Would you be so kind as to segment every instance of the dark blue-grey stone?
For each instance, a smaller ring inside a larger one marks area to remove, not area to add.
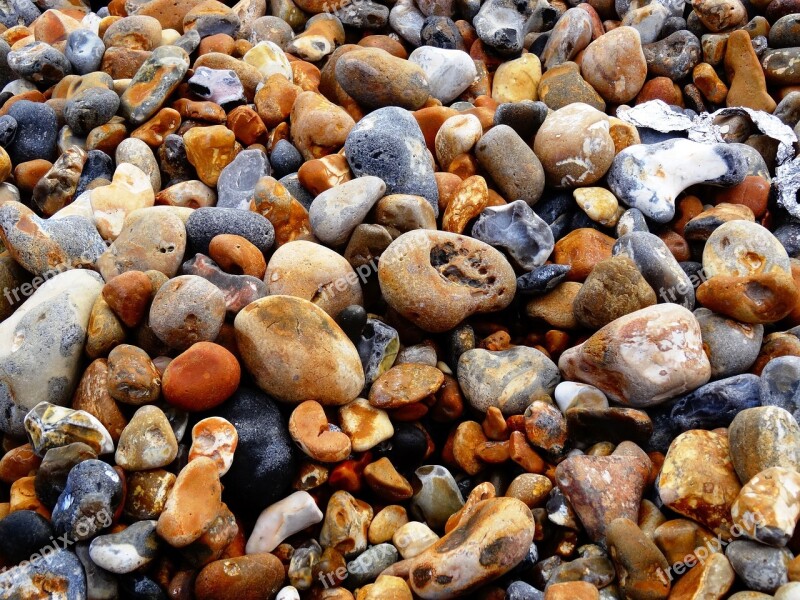
[[[562,282],[570,270],[570,265],[554,264],[549,264],[538,267],[523,275],[517,278],[517,292],[524,295],[531,295],[542,294],[555,288],[558,284]]]
[[[195,210],[186,222],[186,229],[188,241],[195,252],[208,254],[208,248],[212,239],[219,234],[233,234],[243,237],[252,243],[263,252],[267,252],[272,246],[274,242],[274,229],[271,223],[264,217],[258,213],[230,208],[204,207]]]
[[[524,577],[529,572],[530,572],[539,560],[539,553],[535,542],[532,542],[529,547],[528,551],[525,556],[509,573],[510,576],[515,576]]]
[[[13,142],[17,128],[17,123],[15,119],[9,115],[3,115],[0,119],[0,146],[7,149]]]
[[[571,212],[563,214],[556,218],[550,225],[551,231],[553,232],[554,240],[557,242],[572,231],[571,222],[575,211],[571,211]]]
[[[547,223],[551,225],[560,217],[564,215],[571,214],[575,209],[575,201],[571,191],[545,189],[544,193],[537,203],[532,207],[535,213]]]
[[[529,584],[522,581],[515,581],[509,585],[506,591],[506,600],[544,600],[544,593],[538,590]]]
[[[689,278],[680,266],[665,243],[656,235],[646,232],[637,231],[625,235],[619,238],[612,249],[612,254],[626,256],[634,261],[645,280],[656,292],[659,302],[673,302],[681,305],[690,310],[694,308],[695,298],[694,288]]]
[[[296,199],[308,210],[316,197],[303,187],[299,180],[297,173],[291,173],[279,179],[279,181],[295,199]]]
[[[28,562],[0,573],[0,600],[21,600],[33,598],[68,600],[87,600],[86,580],[82,566],[76,555],[67,550],[53,548],[55,544],[51,543],[43,555],[37,554]]]
[[[9,28],[19,25],[23,25],[28,26],[37,18],[41,15],[41,12],[31,0],[8,0],[0,5],[0,23]]]
[[[62,446],[48,449],[35,476],[34,486],[37,497],[49,510],[53,509],[66,486],[69,473],[75,465],[85,460],[98,458],[96,452],[86,444],[79,442],[75,442]]]
[[[671,415],[673,403],[669,403],[656,406],[658,407],[649,408],[645,411],[650,417],[653,427],[653,432],[648,441],[647,445],[642,447],[648,452],[653,451],[666,453],[673,439],[681,432],[674,422]]]
[[[90,459],[79,463],[70,471],[65,488],[52,512],[52,522],[58,535],[66,534],[76,541],[84,541],[90,539],[112,524],[114,514],[122,499],[123,489],[121,478],[111,466],[99,460]]]
[[[382,29],[388,23],[389,17],[389,8],[371,0],[358,0],[360,1],[350,3],[338,9],[336,13],[343,25],[349,26],[358,29]]]
[[[447,361],[449,365],[457,366],[461,355],[466,351],[474,349],[477,344],[476,336],[474,330],[471,325],[463,323],[451,331],[447,336]]]
[[[226,166],[220,174],[217,185],[217,208],[234,208],[248,211],[257,181],[262,177],[270,175],[270,165],[264,152],[257,149],[241,151],[233,161]]]
[[[529,48],[529,52],[537,56],[541,61],[543,58],[544,50],[550,37],[550,32],[545,32],[536,37],[536,38]]]
[[[48,86],[59,82],[65,76],[71,74],[72,67],[65,55],[45,42],[36,41],[26,45],[17,50],[12,49],[7,56],[9,67],[19,76],[35,83]]]
[[[168,600],[169,596],[165,592],[153,579],[142,574],[130,574],[119,577],[121,597],[126,600]]]
[[[773,233],[783,246],[787,253],[792,258],[796,258],[800,257],[800,223],[794,222],[790,222],[777,227]]]
[[[702,263],[693,261],[683,261],[678,263],[681,268],[689,278],[696,290],[702,282],[702,274],[703,270]]]
[[[87,152],[87,159],[84,165],[79,178],[74,197],[77,198],[87,187],[94,180],[100,178],[112,181],[114,170],[114,161],[109,155],[100,150],[95,149]]]
[[[55,156],[58,128],[56,112],[49,105],[42,103],[37,103],[27,100],[20,100],[12,105],[7,113],[17,121],[17,131],[12,145],[7,150],[14,165],[36,159],[52,160]]]
[[[49,521],[35,511],[29,510],[16,510],[0,520],[0,554],[14,564],[27,560],[35,553],[39,552],[42,548],[51,544],[51,537],[54,533]]]
[[[445,16],[441,16],[434,15],[426,18],[420,33],[421,39],[424,45],[438,48],[460,50],[464,50],[464,41],[458,29],[453,20]]]
[[[15,76],[8,64],[7,56],[11,49],[9,44],[4,40],[0,40],[0,90],[8,84]]]
[[[224,494],[227,503],[235,506],[250,515],[256,515],[267,506],[286,496],[295,473],[294,446],[288,432],[288,427],[275,402],[260,390],[241,386],[231,398],[214,410],[213,415],[223,417],[233,424],[238,433],[239,441],[230,470],[223,478]]]
[[[270,156],[270,162],[276,178],[280,178],[292,173],[297,172],[304,162],[302,155],[292,143],[287,140],[280,140],[274,147]]]
[[[395,433],[393,437],[375,447],[376,459],[384,457],[388,458],[398,470],[412,469],[421,465],[427,453],[428,443],[426,434],[417,427],[412,424],[401,422],[395,422]]]
[[[706,308],[699,308],[694,311],[694,315],[700,325],[704,350],[708,356],[711,367],[711,379],[719,379],[746,373],[757,359],[762,343],[764,331],[764,326],[759,324],[745,324],[713,312]]]
[[[552,232],[548,224],[524,201],[517,200],[504,206],[486,208],[479,216],[472,229],[472,237],[493,246],[499,246],[505,249],[511,257],[522,269],[530,270],[544,264],[552,252],[555,244]]]
[[[702,61],[702,51],[700,40],[693,34],[685,29],[673,33],[653,43],[645,44],[642,47],[648,67],[648,74],[667,77],[675,81],[682,79],[688,75],[698,63]]]
[[[676,32],[685,30],[687,26],[686,21],[682,16],[672,16],[667,18],[661,31],[661,36],[666,37]]]
[[[100,68],[105,50],[105,46],[101,38],[93,32],[87,29],[78,29],[71,32],[68,36],[65,51],[65,56],[70,62],[75,73],[82,75],[100,70]]]
[[[790,412],[796,419],[800,418],[800,357],[790,356],[784,356],[771,359],[763,369],[761,375],[761,387],[760,391],[762,406],[777,406]]]
[[[335,316],[335,321],[349,338],[355,342],[360,338],[363,330],[367,323],[368,316],[366,311],[361,305],[350,305],[344,309]]]
[[[64,108],[64,117],[66,122],[75,134],[79,136],[85,136],[94,128],[105,124],[115,115],[119,107],[120,100],[116,92],[104,87],[91,87],[76,94],[67,101]]]
[[[392,544],[386,543],[371,546],[356,558],[347,564],[347,577],[344,583],[349,589],[353,589],[375,581],[382,571],[398,561],[399,557],[398,551]]]
[[[201,40],[201,35],[194,29],[187,31],[172,44],[183,49],[189,54],[193,53],[198,47]]]
[[[793,557],[790,551],[784,548],[775,548],[747,540],[734,540],[725,548],[725,554],[734,570],[744,584],[747,589],[773,595],[779,587],[788,583],[788,564]]]
[[[438,216],[438,188],[423,134],[416,120],[408,110],[393,106],[379,109],[362,118],[351,130],[345,142],[345,154],[355,177],[371,175],[381,178],[386,184],[386,194],[411,194],[425,197],[434,209],[434,213]]]
[[[89,555],[89,542],[82,542],[75,545],[75,552],[83,567],[86,579],[87,597],[93,600],[116,600],[119,596],[119,586],[117,576],[97,566],[91,559]]]
[[[651,145],[660,143],[678,138],[688,138],[688,134],[684,131],[662,132],[652,129],[644,127],[637,127],[641,143]]]
[[[537,132],[546,118],[548,111],[547,105],[540,101],[525,100],[517,102],[500,104],[494,114],[494,125],[507,125],[516,131],[519,136],[526,140],[531,139]],[[540,205],[545,200],[544,196],[536,205],[535,209],[541,216]]]
[[[399,334],[394,328],[376,319],[368,319],[361,333],[356,342],[356,346],[365,374],[366,384],[370,386],[388,367],[384,364],[388,356],[392,353],[396,354],[399,349]]]
[[[740,411],[761,405],[760,394],[761,381],[758,376],[751,374],[743,374],[711,382],[678,399],[672,406],[671,415],[676,426],[682,431],[693,429],[703,429],[710,430],[722,427],[727,427]]]

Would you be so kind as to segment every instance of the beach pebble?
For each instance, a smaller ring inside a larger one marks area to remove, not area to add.
[[[472,237],[491,245],[503,247],[520,267],[528,271],[543,265],[553,250],[554,242],[551,228],[521,199],[502,207],[488,207],[481,214],[472,229]]]
[[[123,497],[123,484],[119,474],[109,465],[93,458],[79,463],[69,472],[65,487],[53,510],[52,522],[58,536],[66,534],[75,541],[82,541],[90,539],[112,524],[113,516]]]
[[[643,50],[641,38],[638,31],[632,27],[622,26],[608,32],[592,42],[585,49],[581,63],[581,75],[608,103],[627,103],[638,94],[645,82],[647,71],[647,64]]]
[[[115,454],[115,460],[118,465],[129,471],[140,471],[164,467],[170,464],[177,456],[178,444],[171,426],[163,411],[156,406],[148,405],[138,409],[122,432]]]
[[[386,190],[386,185],[380,178],[372,176],[364,176],[352,180],[329,189],[315,198],[309,210],[309,218],[314,235],[323,242],[331,246],[338,246],[344,244],[355,227],[360,224],[374,205],[384,194]]]
[[[103,535],[94,538],[90,544],[89,555],[94,564],[107,571],[119,574],[128,573],[148,564],[156,557],[159,545],[156,533],[156,522],[144,520],[134,523],[119,533]]]
[[[226,310],[224,297],[217,287],[205,279],[192,275],[183,275],[174,278],[160,287],[153,299],[149,315],[149,324],[156,336],[163,342],[173,348],[183,350],[200,341],[215,341],[224,320]]]
[[[456,49],[437,48],[430,45],[425,45],[414,50],[408,57],[408,61],[420,67],[425,75],[430,95],[446,105],[455,99],[471,85],[477,76],[477,72],[474,61],[467,53]]]
[[[255,526],[247,542],[246,553],[253,554],[271,552],[285,539],[306,528],[322,521],[323,515],[310,495],[304,491],[297,491],[282,500],[269,506],[260,514]]]
[[[731,458],[737,473],[743,482],[748,481],[763,470],[772,467],[796,468],[800,459],[800,428],[789,412],[777,406],[761,406],[744,410],[738,413],[729,427],[729,435]]]
[[[508,125],[497,125],[483,135],[475,146],[475,154],[479,163],[488,173],[498,186],[505,197],[516,200],[520,199],[532,206],[538,201],[542,194],[545,182],[545,173],[539,158],[523,139]]]

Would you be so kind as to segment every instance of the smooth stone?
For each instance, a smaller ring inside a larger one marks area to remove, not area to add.
[[[782,356],[770,360],[761,371],[761,387],[760,391],[761,401],[764,406],[777,406],[791,413],[797,421],[800,408],[800,357],[790,356]]]
[[[655,405],[694,389],[707,382],[710,377],[710,364],[703,350],[700,326],[690,311],[675,304],[662,304],[645,308],[615,320],[598,331],[582,344],[563,353],[559,360],[559,367],[565,378],[595,385],[614,401],[633,407],[642,407]],[[652,364],[648,357],[654,357]]]
[[[400,0],[391,8],[389,16],[389,23],[391,27],[397,34],[415,47],[422,45],[421,36],[421,31],[425,21],[425,17],[417,8],[413,0]]]
[[[356,346],[364,371],[367,384],[371,384],[392,367],[399,352],[400,342],[398,331],[380,320],[368,318],[356,336],[351,336]]]
[[[746,482],[765,469],[772,467],[783,467],[797,469],[800,464],[800,427],[788,411],[776,406],[762,406],[744,410],[738,413],[729,426],[728,434],[732,462],[741,481]]]
[[[502,54],[514,54],[519,52],[522,48],[525,36],[528,30],[529,20],[533,15],[535,2],[522,2],[516,3],[509,0],[489,0],[481,5],[480,9],[473,21],[476,32],[481,41],[494,50]]]
[[[261,215],[251,211],[230,208],[208,207],[195,210],[186,222],[186,231],[189,242],[193,250],[205,254],[209,254],[209,244],[214,237],[221,234],[229,234],[238,235],[245,238],[263,252],[267,252],[272,246],[274,242],[274,229],[271,223]]]
[[[186,229],[181,218],[172,212],[161,210],[166,207],[151,207],[136,211],[127,217],[120,234],[97,261],[97,265],[103,278],[108,281],[120,274],[131,270],[144,271],[153,270],[158,271],[169,277],[174,277],[178,272],[186,246]]]
[[[727,437],[716,432],[701,430],[691,430],[681,434],[673,440],[666,455],[656,488],[664,507],[697,522],[723,537],[729,536],[732,524],[731,508],[742,487],[731,462]]]
[[[52,523],[58,535],[67,535],[75,541],[84,541],[90,539],[112,524],[114,514],[123,497],[123,484],[119,474],[109,465],[94,458],[78,463],[69,473],[65,487],[52,512]]]
[[[640,210],[648,217],[660,223],[668,222],[674,217],[676,196],[689,186],[699,184],[727,186],[737,185],[743,181],[747,173],[747,168],[741,153],[725,144],[704,144],[683,139],[673,139],[661,143],[629,146],[616,155],[608,172],[608,183],[611,190],[626,205]]]
[[[621,26],[606,33],[595,40],[584,50],[581,65],[581,75],[609,104],[621,104],[629,102],[634,99],[644,85],[647,74],[647,63],[642,48],[640,33],[632,27]]]
[[[18,49],[13,48],[6,58],[10,69],[19,76],[37,84],[48,85],[53,85],[71,73],[71,65],[63,53],[43,41],[34,41]]]
[[[234,322],[237,340],[244,364],[261,388],[281,401],[296,404],[311,396],[324,405],[338,406],[353,401],[365,385],[364,373],[356,348],[328,314],[309,301],[289,296],[271,296],[253,302],[239,313]]]
[[[97,179],[104,179],[110,181],[113,179],[114,169],[114,160],[107,154],[101,150],[94,150],[88,151],[73,197],[77,200],[81,194],[85,192],[90,183]]]
[[[156,558],[159,547],[158,539],[156,535],[156,521],[148,520],[135,522],[119,533],[103,535],[92,540],[89,551],[90,559],[99,567],[110,572],[120,574],[129,573],[148,564]]]
[[[206,67],[198,67],[194,72],[191,78],[187,81],[190,91],[199,97],[219,105],[226,109],[246,103],[243,86],[237,74],[233,70],[213,69]]]
[[[472,227],[472,237],[491,245],[504,247],[517,264],[528,272],[543,265],[551,254],[555,243],[549,226],[521,199],[504,206],[486,208]]]
[[[372,546],[347,565],[347,571],[348,577],[346,581],[348,586],[357,587],[373,581],[388,567],[398,561],[399,557],[398,550],[391,544],[385,543]]]
[[[570,8],[561,16],[552,30],[541,55],[543,66],[548,71],[555,67],[573,59],[578,54],[592,41],[592,21],[588,12],[578,8]]]
[[[187,73],[189,66],[189,58],[187,52],[180,48],[167,45],[155,49],[150,57],[146,59],[134,76],[120,98],[120,106],[122,114],[134,125],[140,125],[145,122],[159,110],[165,101],[176,88]]]
[[[68,34],[64,54],[71,64],[73,70],[76,74],[83,75],[100,70],[102,59],[106,48],[101,38],[95,33],[87,29],[76,29]]]
[[[373,517],[373,509],[369,504],[357,499],[347,491],[339,490],[334,492],[327,504],[322,528],[319,538],[320,544],[325,547],[332,547],[342,554],[345,558],[353,558],[367,549],[367,534],[369,525]]]
[[[24,426],[35,453],[40,456],[45,456],[49,450],[78,442],[86,444],[98,455],[111,453],[114,448],[114,442],[108,432],[99,420],[88,412],[55,405],[48,402],[41,402],[31,409],[24,418]]]
[[[369,176],[363,176],[330,188],[315,198],[309,210],[309,218],[314,235],[324,243],[334,247],[345,243],[356,226],[360,224],[378,200],[385,195],[387,186],[379,177]]]
[[[760,350],[764,331],[763,325],[755,325],[742,323],[714,313],[710,310],[705,308],[698,308],[693,312],[701,328],[703,343],[707,350],[711,367],[712,378],[723,378],[742,373],[749,369],[755,361]],[[760,396],[764,397],[763,384]]]
[[[102,282],[97,274],[86,270],[73,270],[59,274],[42,284],[31,297],[0,325],[0,338],[3,342],[0,352],[0,372],[2,376],[0,387],[0,405],[4,418],[0,420],[0,431],[15,436],[24,436],[23,421],[26,413],[41,402],[46,401],[60,405],[68,405],[80,374],[79,366],[87,333],[90,311],[102,288]]]
[[[385,107],[377,110],[362,118],[351,130],[347,137],[344,148],[346,157],[355,177],[376,176],[385,181],[387,194],[411,194],[425,197],[434,209],[434,213],[438,216],[438,206],[439,194],[422,131],[413,116],[406,110],[396,107]]]
[[[526,139],[533,138],[546,117],[548,112],[548,107],[545,103],[529,100],[524,100],[516,102],[504,102],[499,105],[495,111],[493,122],[494,125],[506,125],[514,129],[521,138]]]
[[[128,471],[141,471],[159,468],[167,466],[176,458],[178,451],[178,444],[171,426],[164,412],[156,406],[146,405],[138,409],[122,432],[116,449],[115,458],[117,465]]]
[[[660,40],[644,44],[643,51],[648,67],[648,71],[651,76],[662,77],[667,77],[674,81],[678,81],[688,76],[698,63],[702,62],[702,52],[700,40],[689,31],[681,30],[673,33]]]
[[[497,407],[507,416],[523,413],[530,402],[538,396],[552,394],[560,379],[558,368],[548,357],[534,348],[519,346],[508,350],[492,351],[477,348],[463,353],[459,359],[457,371],[459,382],[466,397],[472,407],[484,413],[491,406]]]
[[[534,522],[530,510],[521,502],[513,498],[494,498],[476,503],[471,512],[463,516],[456,526],[436,543],[412,559],[409,565],[409,580],[412,591],[424,599],[429,600],[459,597],[507,573],[525,557],[533,540]]]
[[[194,343],[201,341],[215,341],[225,318],[226,307],[223,295],[219,288],[204,278],[192,275],[181,275],[170,280],[160,287],[154,297],[149,311],[149,325],[155,335],[164,343],[177,350],[185,350]]]
[[[475,155],[479,163],[487,172],[499,188],[505,198],[521,199],[532,206],[539,200],[544,189],[545,175],[542,164],[536,154],[514,129],[506,125],[497,125],[484,134],[475,146]]]
[[[323,515],[317,506],[313,498],[305,491],[298,491],[271,505],[262,511],[247,542],[246,549],[247,554],[253,554],[271,552],[287,538],[323,520]]]
[[[500,310],[511,302],[515,289],[516,280],[513,270],[501,253],[483,242],[453,233],[416,230],[401,235],[383,252],[378,268],[379,281],[384,297],[389,305],[418,326],[428,331],[439,332],[450,329],[472,314]],[[409,280],[408,272],[416,272],[419,276]]]
[[[412,484],[415,490],[410,505],[410,511],[412,515],[437,530],[443,529],[450,517],[464,506],[463,497],[453,476],[448,469],[440,465],[425,465],[415,470]]]
[[[0,553],[14,565],[31,557],[35,553],[49,544],[54,533],[53,529],[48,520],[38,513],[32,510],[16,510],[0,520]]]
[[[788,582],[788,565],[794,556],[786,549],[771,548],[755,542],[743,540],[734,540],[725,548],[725,554],[734,570],[748,589],[772,594],[780,587]]]
[[[695,303],[694,288],[689,277],[680,266],[664,241],[653,234],[646,232],[633,232],[620,237],[614,245],[612,252],[614,256],[626,256],[634,262],[644,278],[656,294],[660,302],[670,302],[678,304],[690,310],[694,308]]]
[[[800,483],[800,475],[794,468],[772,467],[763,471],[745,483],[731,508],[731,515],[735,525],[740,533],[748,538],[769,546],[783,548],[793,536],[800,513],[800,504],[797,499],[796,492]]]
[[[252,302],[267,295],[267,286],[261,279],[248,275],[235,275],[225,272],[212,260],[203,254],[197,253],[193,258],[182,265],[181,270],[182,275],[192,275],[200,277],[208,281],[219,289],[222,293],[227,314],[235,315],[243,308]]]
[[[250,204],[253,197],[256,185],[260,178],[271,174],[270,162],[261,150],[253,149],[240,152],[221,172],[217,184],[217,197],[216,208],[232,208],[244,210],[249,210]]]
[[[693,429],[704,429],[711,430],[724,427],[728,427],[738,413],[743,410],[761,405],[760,398],[760,380],[758,376],[750,374],[743,374],[708,383],[676,401],[672,406],[671,413],[672,421],[681,432]]]
[[[523,275],[517,278],[517,291],[524,295],[532,295],[543,294],[553,289],[562,282],[569,272],[571,267],[569,265],[550,264],[538,267]]]
[[[105,244],[91,221],[83,216],[75,215],[53,220],[39,218],[29,207],[15,201],[8,201],[0,205],[0,240],[18,264],[35,275],[42,277],[57,274],[68,269],[93,267],[105,251]]]
[[[112,241],[118,237],[122,231],[126,216],[137,209],[151,207],[155,201],[155,196],[151,182],[143,170],[133,164],[124,162],[119,164],[115,171],[110,185],[98,187],[90,191],[90,200],[94,222],[100,234],[107,240]]]
[[[467,53],[461,50],[440,48],[427,45],[416,49],[408,56],[408,61],[419,66],[427,78],[430,95],[445,104],[450,103],[465,91],[473,82],[477,76],[477,72],[474,61]]]
[[[67,124],[77,136],[87,135],[91,130],[108,122],[116,113],[120,105],[119,97],[114,91],[100,87],[85,89],[69,98],[66,103],[64,110],[64,118]]]
[[[7,114],[16,120],[17,126],[13,144],[7,149],[13,164],[17,164],[36,159],[44,159],[49,160],[53,158],[56,150],[56,142],[58,130],[58,124],[56,112],[47,104],[37,103],[27,100],[20,100],[12,105],[8,110]]]

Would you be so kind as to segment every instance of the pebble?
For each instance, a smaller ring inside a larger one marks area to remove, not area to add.
[[[52,511],[52,523],[57,535],[66,535],[74,541],[84,541],[90,539],[112,524],[113,517],[123,497],[123,483],[118,473],[110,465],[95,459],[88,459],[77,464],[69,472],[65,487]]]
[[[386,193],[386,184],[380,178],[372,176],[363,176],[333,187],[319,195],[313,201],[309,210],[309,217],[312,230],[315,236],[322,242],[331,246],[338,246],[344,244],[356,226],[360,224],[374,205]]]
[[[55,594],[60,594],[70,600],[86,597],[86,580],[81,563],[74,553],[64,550],[55,550],[46,560],[32,561],[12,567],[0,577],[0,583],[3,587],[3,598],[11,598],[18,594],[27,594],[36,597],[44,597]]]
[[[518,200],[502,207],[487,207],[481,214],[472,229],[472,236],[485,243],[506,248],[509,254],[519,266],[527,271],[532,270],[543,265],[552,252],[554,245],[553,236],[549,226],[522,200]]]
[[[240,236],[246,239],[263,252],[267,252],[272,246],[275,238],[274,228],[268,220],[260,215],[252,212],[230,208],[208,207],[195,210],[186,222],[186,234],[193,250],[208,255],[210,242],[218,235],[225,234],[231,234]]]
[[[477,76],[477,71],[474,62],[467,53],[460,50],[435,47],[431,45],[425,45],[414,50],[408,57],[408,62],[419,66],[427,79],[430,96],[445,104],[452,102],[473,83]],[[404,93],[408,93],[407,88]]]
[[[633,407],[652,406],[698,387],[710,379],[710,364],[702,348],[701,330],[697,321],[687,309],[673,304],[662,304],[644,308],[612,321],[579,346],[562,353],[558,366],[565,377],[598,386],[610,399]],[[639,368],[646,356],[658,356],[658,367],[652,370]],[[615,373],[625,373],[624,380],[609,375]],[[595,346],[604,348],[602,353],[594,352]],[[663,344],[669,344],[669,352],[662,350]],[[618,335],[625,330],[624,338]]]
[[[124,116],[134,125],[141,125],[156,113],[185,76],[189,67],[189,59],[186,51],[178,47],[166,45],[155,49],[136,72],[128,86],[120,98],[120,108]]]
[[[246,367],[264,391],[285,402],[298,403],[310,395],[324,405],[337,406],[349,403],[357,397],[366,382],[357,350],[329,315],[311,302],[289,296],[271,296],[253,302],[239,313],[234,322],[239,349]],[[290,331],[300,335],[289,335]]]
[[[271,171],[270,164],[265,153],[257,149],[241,151],[220,173],[217,183],[218,195],[216,206],[222,208],[249,209],[251,199],[259,179],[265,176],[269,176]]]
[[[255,554],[271,552],[285,539],[314,524],[322,521],[323,515],[310,495],[304,491],[297,491],[280,501],[269,506],[260,514],[252,533],[248,541],[246,550],[247,554]]]
[[[163,411],[155,406],[150,405],[139,408],[121,434],[115,454],[115,460],[118,465],[128,471],[139,471],[160,468],[168,465],[176,458],[178,451],[178,444],[169,422]]]
[[[773,359],[766,363],[761,372],[760,396],[762,405],[767,406],[776,406],[784,409],[796,417],[798,408],[797,395],[796,373],[800,366],[800,359],[793,356],[781,356]]]
[[[275,596],[280,588],[284,579],[284,570],[280,560],[273,555],[265,553],[255,554],[222,559],[209,564],[198,574],[194,589],[197,600],[210,600],[214,599],[229,600],[236,598],[248,598],[250,593],[257,590],[269,597]]]
[[[175,349],[184,350],[197,342],[215,340],[223,323],[226,311],[225,300],[220,289],[206,279],[193,275],[182,275],[172,279],[160,287],[153,299],[149,314],[149,324],[153,332],[162,342]]]
[[[30,510],[18,510],[4,517],[0,522],[0,552],[6,558],[15,564],[27,559],[50,543],[54,532],[49,521],[39,514]]]
[[[788,582],[788,563],[793,557],[791,553],[785,549],[770,548],[754,542],[742,540],[734,540],[725,548],[725,554],[734,570],[749,589],[772,594],[780,587]]]
[[[647,71],[647,65],[639,32],[631,26],[621,26],[608,32],[592,42],[585,49],[581,63],[581,75],[607,102],[618,104],[629,102],[638,94],[645,82]]]
[[[507,125],[497,125],[483,135],[475,146],[475,155],[479,163],[497,184],[504,197],[523,200],[530,205],[534,205],[542,195],[545,182],[545,173],[540,159],[516,131]]]
[[[156,522],[144,520],[135,523],[118,533],[99,536],[93,539],[90,545],[89,554],[93,563],[104,570],[119,574],[129,573],[148,564],[156,557],[158,549],[158,540],[156,536]]]
[[[240,381],[240,366],[235,356],[223,346],[205,341],[195,343],[169,363],[163,373],[161,389],[164,399],[171,405],[187,411],[200,411],[212,409],[221,404],[235,393]]]
[[[777,406],[760,406],[743,410],[736,415],[729,427],[729,437],[731,456],[736,471],[742,481],[746,482],[765,469],[772,467],[779,467],[795,468],[800,460],[800,428],[789,412]]]

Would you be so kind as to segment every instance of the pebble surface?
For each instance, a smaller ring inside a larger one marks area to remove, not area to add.
[[[800,3],[796,0],[588,0],[35,0],[0,2],[0,600],[450,600],[797,600],[800,588],[800,241],[800,142]]]

